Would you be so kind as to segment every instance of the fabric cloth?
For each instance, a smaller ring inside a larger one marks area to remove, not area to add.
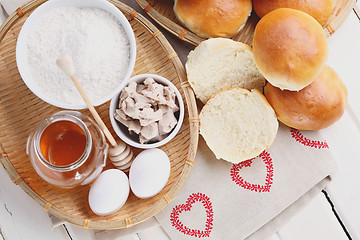
[[[238,164],[234,164],[221,160],[217,160],[201,137],[194,166],[186,182],[176,197],[168,206],[155,216],[168,235],[173,239],[193,239],[197,238],[220,239],[263,239],[273,232],[293,215],[299,207],[307,202],[324,188],[330,180],[330,176],[337,168],[328,145],[322,138],[319,132],[300,131],[289,128],[281,124],[276,138],[272,146],[257,157]]]

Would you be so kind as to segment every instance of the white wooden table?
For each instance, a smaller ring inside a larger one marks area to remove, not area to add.
[[[354,10],[342,26],[328,40],[330,53],[328,63],[339,75],[347,86],[349,102],[344,115],[339,121],[330,127],[321,131],[331,148],[339,168],[328,187],[293,217],[288,223],[284,225],[269,239],[273,240],[334,239],[360,239],[360,128],[360,21]],[[52,222],[47,213],[20,188],[11,182],[4,170],[0,166],[0,240],[29,240],[46,239],[59,240],[70,239],[77,240],[102,239],[133,240],[137,239],[146,240],[165,240],[169,239],[160,227],[156,226],[127,236],[117,237],[122,230],[108,231],[89,230],[67,223],[52,229]],[[178,55],[184,63],[188,51],[193,47],[164,32],[176,51],[182,50],[183,54]],[[134,0],[122,0],[127,4],[144,14]],[[1,15],[0,21],[4,21]]]

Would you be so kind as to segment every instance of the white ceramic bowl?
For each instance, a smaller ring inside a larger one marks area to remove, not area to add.
[[[123,141],[131,146],[138,148],[146,149],[159,147],[167,143],[172,139],[173,139],[178,132],[181,127],[183,121],[184,115],[184,104],[180,93],[176,87],[168,80],[162,76],[151,74],[140,74],[142,75],[137,75],[130,78],[118,93],[118,94],[113,97],[110,104],[110,109],[109,111],[111,123],[114,130],[119,137]],[[178,121],[178,122],[174,129],[170,133],[167,137],[160,141],[152,143],[145,144],[141,144],[138,140],[138,136],[135,134],[131,135],[128,130],[128,128],[116,120],[113,115],[114,115],[115,111],[118,107],[119,103],[119,99],[122,89],[127,86],[129,82],[134,81],[137,83],[142,83],[147,77],[151,77],[157,82],[170,87],[175,90],[178,106],[179,104],[179,113],[174,115]]]
[[[108,95],[91,103],[96,106],[98,106],[108,101],[117,93],[118,93],[125,83],[130,77],[134,69],[136,56],[136,40],[132,29],[128,21],[122,12],[112,4],[105,0],[50,0],[40,6],[31,14],[22,27],[17,40],[16,51],[16,60],[19,72],[23,80],[30,90],[40,98],[48,103],[58,107],[69,109],[83,109],[87,108],[85,102],[82,104],[70,104],[58,101],[42,90],[34,80],[29,68],[28,62],[27,41],[27,37],[29,33],[33,28],[40,17],[50,11],[60,7],[70,7],[87,8],[89,7],[98,8],[106,11],[116,18],[123,28],[129,40],[130,50],[130,60],[128,69],[121,84]]]

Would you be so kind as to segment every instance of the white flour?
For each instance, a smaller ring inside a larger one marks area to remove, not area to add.
[[[116,88],[122,80],[129,65],[129,42],[122,27],[113,16],[103,10],[92,8],[85,8],[63,7],[54,10],[46,14],[41,17],[32,31],[28,34],[27,44],[29,67],[34,79],[42,90],[57,100],[63,102],[70,104],[84,104],[84,102],[79,94],[70,78],[56,65],[56,59],[67,53],[73,58],[76,75],[80,83],[83,87],[91,102],[102,99]]]

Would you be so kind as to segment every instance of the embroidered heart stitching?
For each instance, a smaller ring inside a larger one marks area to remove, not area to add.
[[[298,142],[306,146],[319,149],[324,148],[329,148],[328,144],[327,144],[326,140],[322,141],[317,141],[311,140],[303,136],[303,135],[299,130],[292,128],[290,129],[291,135],[297,142]]]
[[[212,204],[209,197],[204,194],[200,193],[192,193],[188,198],[185,204],[181,204],[174,207],[170,215],[170,219],[172,226],[173,226],[179,231],[185,234],[186,235],[197,237],[199,238],[204,237],[209,237],[212,229],[213,227],[213,211]],[[196,202],[201,202],[204,207],[205,207],[207,219],[206,220],[205,226],[205,230],[199,230],[191,229],[183,225],[183,224],[179,219],[179,214],[183,212],[184,211],[190,211],[192,207],[192,205]]]
[[[240,170],[245,167],[251,167],[252,162],[255,158],[250,159],[233,165],[230,171],[230,175],[232,180],[233,181],[238,185],[248,190],[257,192],[261,193],[262,192],[269,192],[273,182],[273,178],[274,170],[273,166],[272,159],[269,153],[265,151],[264,151],[257,157],[261,157],[266,167],[266,171],[267,173],[265,179],[265,184],[263,185],[256,184],[252,184],[243,179],[239,174]]]

